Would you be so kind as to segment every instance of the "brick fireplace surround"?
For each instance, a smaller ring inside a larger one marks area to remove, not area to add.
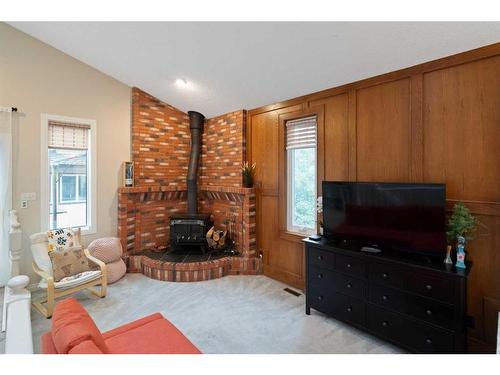
[[[154,279],[173,281],[198,281],[211,279],[230,274],[259,274],[262,270],[262,263],[256,252],[255,223],[255,189],[242,187],[240,167],[245,158],[245,111],[241,110],[206,120],[202,141],[202,150],[198,180],[199,191],[198,200],[199,212],[213,214],[216,228],[227,229],[233,239],[240,256],[224,257],[203,262],[178,263],[161,261],[143,255],[148,250],[169,244],[169,219],[172,214],[185,213],[187,208],[186,193],[186,179],[190,148],[190,134],[187,114],[134,87],[132,91],[132,159],[135,171],[134,188],[120,188],[118,192],[118,235],[122,243],[128,272],[140,272]]]

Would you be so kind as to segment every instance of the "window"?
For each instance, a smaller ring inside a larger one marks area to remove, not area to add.
[[[42,207],[42,220],[43,230],[71,227],[81,227],[84,233],[95,233],[95,137],[94,130],[95,122],[91,120],[76,119],[50,115],[42,115],[42,122],[42,149],[42,187],[41,191]]]
[[[294,120],[290,120],[286,122],[287,188],[287,231],[305,234],[310,234],[316,232],[316,169],[316,116]]]

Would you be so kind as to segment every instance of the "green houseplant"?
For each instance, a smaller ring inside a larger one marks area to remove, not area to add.
[[[251,165],[249,165],[248,161],[244,163],[243,162],[242,168],[243,186],[249,188],[253,187],[255,171],[256,167],[256,162]]]
[[[472,215],[467,207],[461,201],[454,206],[452,214],[448,220],[447,229],[447,236],[449,245],[448,248],[448,253],[444,263],[452,263],[450,256],[451,244],[456,242],[457,248],[457,258],[456,267],[465,268],[465,246],[466,242],[473,239],[473,234],[477,226],[478,222],[475,216]]]

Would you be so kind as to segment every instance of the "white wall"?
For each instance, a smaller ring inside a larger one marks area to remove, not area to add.
[[[31,270],[31,256],[29,246],[29,235],[45,229],[40,227],[40,123],[40,113],[44,113],[97,120],[97,234],[83,237],[85,245],[96,238],[106,236],[117,236],[117,189],[121,183],[120,167],[122,162],[130,159],[130,110],[131,88],[83,63],[13,28],[5,23],[0,23],[0,106],[16,106],[23,115],[20,119],[17,134],[18,149],[14,158],[13,207],[18,210],[23,230],[23,254],[21,272],[30,276],[32,284],[38,281]],[[29,208],[20,209],[20,192],[37,192],[37,200],[29,203]]]

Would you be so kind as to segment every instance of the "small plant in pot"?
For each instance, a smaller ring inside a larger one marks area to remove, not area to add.
[[[457,255],[457,260],[455,266],[458,268],[466,268],[465,261],[465,248],[466,242],[473,239],[473,234],[477,226],[478,222],[475,216],[472,215],[467,207],[461,202],[455,204],[452,214],[449,219],[447,226],[448,250],[447,258],[445,259],[445,263],[451,263],[451,259],[449,255],[451,248],[451,244],[456,243]]]
[[[249,165],[248,161],[244,163],[243,162],[242,168],[243,186],[249,188],[253,187],[254,182],[254,178],[256,166],[256,162],[251,165]]]

